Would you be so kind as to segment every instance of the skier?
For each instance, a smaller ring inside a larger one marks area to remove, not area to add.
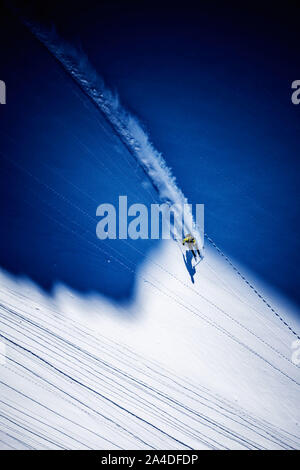
[[[197,258],[196,253],[196,250],[200,259],[201,257],[200,251],[197,244],[197,243],[195,239],[191,234],[187,234],[185,238],[183,239],[182,243],[183,245],[187,244],[189,251],[190,249],[192,253],[196,261]]]

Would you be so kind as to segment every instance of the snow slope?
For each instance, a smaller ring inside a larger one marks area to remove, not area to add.
[[[43,448],[85,449],[140,448],[171,449],[185,448],[206,449],[282,449],[299,448],[299,367],[292,363],[292,343],[295,337],[217,252],[207,247],[205,259],[198,265],[196,274],[189,274],[177,245],[172,241],[161,243],[144,240],[116,240],[100,241],[96,239],[96,208],[102,202],[116,202],[120,194],[128,194],[131,202],[161,202],[140,168],[101,115],[46,51],[24,27],[15,51],[8,54],[9,81],[14,87],[1,129],[1,196],[6,202],[1,219],[1,245],[0,314],[0,345],[5,351],[0,367],[0,448]],[[292,306],[254,278],[249,272],[247,276],[296,332],[300,327]]]
[[[1,272],[1,337],[6,349],[5,363],[0,367],[1,393],[1,448],[128,449],[286,449],[300,448],[299,369],[291,360],[291,334],[227,265],[210,248],[198,269],[192,284],[176,244],[169,240],[156,250],[140,268],[134,301],[120,305],[99,295],[81,296],[61,285],[57,286],[53,296],[47,296],[26,279],[18,281]],[[278,308],[283,306],[277,298],[260,286]],[[298,328],[291,309],[283,313]]]

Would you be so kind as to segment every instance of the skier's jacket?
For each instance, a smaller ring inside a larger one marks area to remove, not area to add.
[[[197,250],[197,246],[195,238],[191,235],[189,234],[183,239],[182,243],[183,245],[187,244],[189,249],[193,249],[196,248]]]

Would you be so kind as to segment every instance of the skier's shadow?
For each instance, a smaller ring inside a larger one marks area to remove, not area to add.
[[[191,251],[189,249],[186,253],[186,258],[183,254],[183,259],[187,270],[191,278],[192,283],[194,283],[194,276],[196,272],[196,270],[194,266],[192,264],[192,260],[193,256]]]

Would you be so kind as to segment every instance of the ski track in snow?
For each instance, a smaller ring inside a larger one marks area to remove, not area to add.
[[[200,252],[203,257],[204,236],[203,227],[196,226],[191,209],[186,198],[176,183],[175,178],[160,152],[152,144],[148,135],[142,127],[137,118],[127,111],[122,105],[117,95],[105,86],[104,81],[92,66],[83,52],[64,42],[57,34],[55,29],[47,30],[27,19],[22,17],[24,23],[36,37],[44,45],[79,86],[83,92],[101,112],[130,153],[139,163],[157,191],[161,200],[173,207],[175,224],[180,223],[177,227],[179,233],[192,233],[197,240]],[[180,221],[184,221],[181,228]]]

